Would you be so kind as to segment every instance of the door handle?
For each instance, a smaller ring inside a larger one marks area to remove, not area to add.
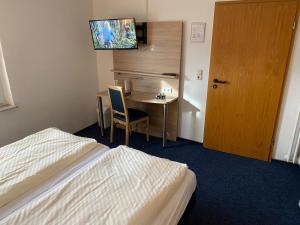
[[[227,84],[228,82],[227,81],[223,81],[216,78],[212,80],[214,81],[213,82],[217,84]]]

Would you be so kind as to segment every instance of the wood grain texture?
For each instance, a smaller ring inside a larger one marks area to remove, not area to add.
[[[145,72],[130,71],[126,70],[113,70],[111,71],[115,73],[115,74],[122,75],[135,75],[149,77],[154,77],[170,79],[178,79],[178,75],[180,74],[169,75],[161,73]]]
[[[240,155],[262,160],[269,160],[272,143],[284,80],[286,73],[293,36],[293,26],[297,9],[297,1],[293,0],[277,1],[246,1],[234,2],[216,3],[210,72],[205,128],[204,145],[209,148]],[[214,78],[228,81],[228,84],[220,84],[216,90],[212,87]]]
[[[97,92],[96,96],[99,97],[108,97],[108,91],[99,91],[101,92]]]
[[[147,77],[136,75],[115,75],[115,79],[119,81],[119,85],[124,85],[123,81],[126,80],[130,80],[133,91],[137,91],[155,94],[157,94],[161,91],[163,87],[171,87],[173,92],[168,94],[169,96],[178,97],[179,93],[179,80],[177,79],[158,78],[156,77]]]
[[[132,96],[129,96],[126,98],[128,106],[134,108],[142,110],[148,113],[150,117],[150,135],[157,137],[162,137],[163,117],[163,105],[164,101],[158,100],[155,99],[155,96],[160,88],[162,83],[167,86],[171,86],[174,91],[169,95],[167,95],[168,107],[167,132],[167,139],[169,140],[176,141],[178,134],[178,98],[179,82],[173,79],[165,79],[151,78],[150,77],[143,79],[131,79],[132,85]],[[118,80],[118,85],[122,86],[123,84],[122,80]],[[138,129],[137,132],[143,133],[143,130]],[[166,84],[163,83],[166,82]]]
[[[142,91],[144,92],[138,91],[133,91],[130,95],[126,97],[126,100],[133,101],[141,103],[159,104],[160,105],[169,104],[177,100],[178,98],[179,97],[168,96],[167,95],[165,99],[156,99],[156,95],[154,94],[149,93]]]
[[[163,118],[163,105],[158,101],[154,99],[155,95],[162,91],[163,86],[172,88],[172,93],[167,94],[169,98],[173,100],[168,104],[167,139],[176,141],[178,133],[178,103],[177,99],[179,94],[179,80],[181,68],[182,36],[182,31],[183,25],[182,21],[174,21],[170,22],[148,22],[148,44],[140,46],[138,50],[113,51],[114,67],[114,79],[118,81],[118,85],[124,85],[124,80],[130,80],[133,93],[145,93],[138,96],[132,96],[127,98],[129,107],[132,107],[146,111],[150,116],[150,134],[158,137],[162,137]],[[164,75],[162,73],[173,73],[177,75],[173,77]],[[149,97],[149,101],[144,101],[145,97]]]
[[[148,42],[147,46],[140,46],[138,50],[113,51],[114,67],[115,70],[123,70],[140,72],[157,73],[171,73],[180,74],[181,54],[182,33],[182,29],[183,23],[180,21],[176,21],[172,22],[147,22],[147,28]]]

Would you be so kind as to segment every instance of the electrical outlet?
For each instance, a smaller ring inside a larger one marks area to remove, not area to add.
[[[201,69],[199,70],[198,71],[196,77],[197,80],[203,80],[203,70]]]
[[[162,93],[169,94],[173,93],[172,92],[172,88],[170,87],[163,87],[162,89]]]

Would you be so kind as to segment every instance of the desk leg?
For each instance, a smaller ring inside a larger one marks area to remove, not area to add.
[[[99,114],[98,116],[100,120],[100,129],[101,135],[103,138],[104,134],[104,125],[103,112],[102,97],[100,96],[97,97],[98,103],[98,110]]]
[[[168,108],[168,104],[164,104],[163,107],[163,115],[164,113],[163,120],[163,147],[166,147],[167,137],[167,120]]]

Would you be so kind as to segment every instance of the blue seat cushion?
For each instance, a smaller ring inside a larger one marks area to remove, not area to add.
[[[143,118],[148,116],[148,113],[147,113],[143,111],[131,108],[128,108],[129,120],[129,122],[132,122]],[[118,114],[114,114],[114,118],[116,118],[117,119],[125,122],[126,120],[125,121],[125,116],[120,115]]]

